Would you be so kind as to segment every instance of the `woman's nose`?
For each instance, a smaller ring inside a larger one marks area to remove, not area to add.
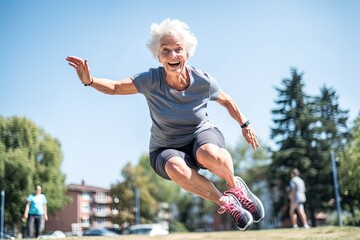
[[[175,50],[171,50],[169,53],[169,57],[176,57],[177,55],[177,54]]]

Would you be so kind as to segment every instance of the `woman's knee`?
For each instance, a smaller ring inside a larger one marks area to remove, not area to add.
[[[221,166],[231,161],[231,156],[229,152],[226,149],[222,148],[210,143],[200,146],[196,153],[197,159],[199,163],[206,167],[207,164],[210,164],[215,165],[220,167]]]
[[[186,163],[182,158],[178,157],[172,157],[166,162],[165,166],[165,170],[169,177],[173,180],[175,179],[173,178],[177,178],[181,177],[186,179],[189,178],[190,178],[191,172],[190,166],[189,168]]]

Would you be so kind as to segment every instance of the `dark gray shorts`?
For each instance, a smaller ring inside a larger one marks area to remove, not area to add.
[[[207,143],[211,143],[216,145],[222,148],[225,148],[225,140],[223,135],[218,128],[214,127],[215,128],[208,129],[198,134],[192,143],[178,148],[159,148],[155,150],[150,153],[150,162],[152,167],[157,174],[162,177],[166,179],[171,180],[170,179],[165,170],[165,165],[168,160],[172,157],[181,157],[186,163],[189,167],[199,172],[200,168],[205,169],[201,164],[199,164],[196,158],[196,152],[198,148],[202,145]]]

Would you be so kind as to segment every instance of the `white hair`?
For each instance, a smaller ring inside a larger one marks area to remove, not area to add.
[[[153,23],[150,28],[151,33],[151,37],[147,45],[151,52],[154,58],[157,58],[159,53],[160,43],[161,39],[165,36],[169,35],[178,37],[181,42],[183,43],[184,47],[187,52],[189,56],[193,56],[197,45],[197,40],[195,36],[191,33],[187,24],[176,19],[174,20],[169,19],[165,19],[159,24]]]

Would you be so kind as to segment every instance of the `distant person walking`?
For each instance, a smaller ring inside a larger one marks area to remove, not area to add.
[[[305,188],[305,184],[303,180],[299,177],[299,172],[296,168],[291,171],[290,192],[289,190],[290,208],[289,213],[293,228],[298,228],[297,221],[297,215],[295,211],[299,214],[300,219],[302,222],[304,227],[306,228],[310,228],[307,222],[307,217],[304,208],[304,204],[306,201]]]
[[[42,223],[43,225],[43,220],[47,221],[48,220],[47,211],[47,199],[45,195],[42,192],[41,186],[37,185],[35,188],[35,193],[29,194],[27,198],[27,201],[24,214],[24,218],[27,219],[27,236],[31,238],[33,237],[35,238],[39,237],[40,234],[42,229],[41,230]]]

